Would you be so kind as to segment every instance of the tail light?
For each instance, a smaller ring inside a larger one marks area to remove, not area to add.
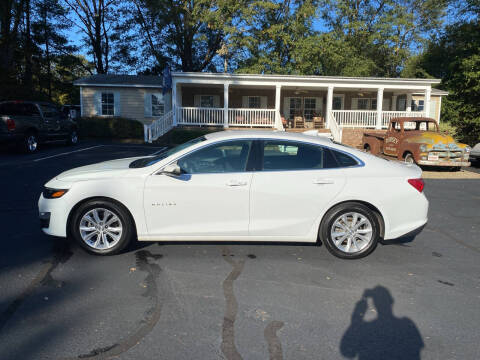
[[[422,192],[424,188],[425,185],[423,179],[419,178],[415,179],[408,179],[408,183],[414,187],[414,188],[420,192]]]
[[[15,130],[16,126],[15,121],[9,117],[7,116],[3,116],[5,117],[2,117],[6,124],[9,131],[11,131]]]

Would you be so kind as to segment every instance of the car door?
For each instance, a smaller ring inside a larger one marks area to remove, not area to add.
[[[400,122],[391,122],[389,130],[386,137],[384,141],[384,145],[383,152],[387,155],[393,156],[397,156],[398,152],[399,145],[403,134]]]
[[[315,222],[330,202],[341,191],[346,181],[342,170],[328,148],[317,145],[300,142],[280,140],[264,140],[261,145],[263,152],[263,171],[254,172],[251,189],[251,205],[249,235],[254,236],[265,236],[292,237],[302,238],[307,236]]]
[[[144,193],[144,202],[145,212],[149,234],[156,237],[177,236],[187,239],[215,237],[242,236],[248,236],[249,206],[249,194],[251,183],[252,173],[246,171],[247,162],[252,148],[252,140],[230,140],[208,145],[181,157],[176,163],[182,169],[182,174],[178,176],[172,176],[164,175],[160,172],[149,176],[146,181]]]
[[[40,106],[42,113],[43,117],[44,125],[46,129],[46,136],[51,140],[55,140],[59,137],[60,133],[60,120],[57,109],[53,106],[48,104],[41,104]]]

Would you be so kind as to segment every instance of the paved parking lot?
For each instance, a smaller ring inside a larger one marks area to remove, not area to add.
[[[39,230],[37,216],[37,200],[44,183],[62,171],[78,166],[115,158],[151,154],[160,149],[147,146],[85,143],[74,148],[51,146],[34,155],[0,153],[0,182],[2,190],[0,201],[0,359],[223,359],[338,359],[358,357],[362,359],[478,359],[480,348],[478,325],[480,321],[480,180],[427,180],[425,190],[430,202],[430,220],[423,232],[414,239],[402,239],[391,245],[380,245],[372,255],[362,260],[347,261],[334,258],[321,246],[286,244],[177,244],[141,243],[121,255],[110,257],[92,257],[70,242],[45,236]]]

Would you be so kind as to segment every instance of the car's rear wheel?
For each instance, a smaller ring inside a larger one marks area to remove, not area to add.
[[[348,202],[336,206],[329,210],[324,217],[319,234],[327,249],[334,255],[340,258],[349,259],[357,259],[368,255],[374,250],[378,242],[380,235],[380,226],[378,222],[378,217],[366,206],[362,204],[353,202]]]
[[[27,153],[35,153],[38,148],[38,139],[36,133],[32,132],[28,132],[25,136],[23,142],[23,150]]]
[[[72,219],[70,229],[71,233],[77,242],[86,250],[91,253],[99,255],[110,255],[118,253],[124,249],[130,242],[133,236],[133,223],[127,211],[121,206],[112,202],[101,200],[94,200],[81,205],[75,212]]]

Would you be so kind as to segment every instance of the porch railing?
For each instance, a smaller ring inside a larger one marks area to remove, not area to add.
[[[335,115],[333,111],[330,113],[329,126],[330,130],[334,141],[339,142],[343,141],[342,140],[342,129],[339,125],[335,117]]]
[[[382,114],[382,128],[387,128],[391,119],[399,117],[421,117],[425,116],[425,113],[420,111],[414,111],[410,112],[402,111],[383,111]]]
[[[255,109],[237,108],[235,109],[228,109],[228,122],[230,126],[249,127],[275,127],[275,117],[276,109]]]
[[[213,108],[191,107],[178,107],[177,118],[177,123],[180,125],[195,125],[218,126],[224,126],[224,108]]]
[[[332,110],[332,113],[340,127],[348,127],[371,128],[375,128],[377,123],[377,111],[363,110]],[[401,117],[420,117],[424,116],[424,112],[390,111],[382,111],[381,122],[381,128],[387,128],[389,123],[392,118]]]
[[[153,120],[152,124],[144,125],[144,138],[145,142],[149,142],[150,143],[158,138],[163,135],[171,129],[173,128],[173,111],[170,111],[166,114],[165,114],[157,119]]]
[[[332,113],[337,122],[340,127],[375,127],[377,118],[377,111],[355,110],[332,110]]]

